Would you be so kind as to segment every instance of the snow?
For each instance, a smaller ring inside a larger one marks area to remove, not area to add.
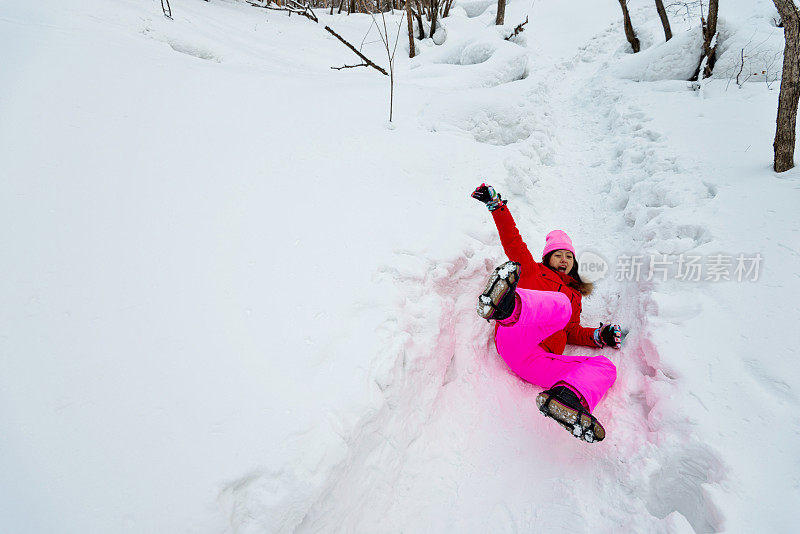
[[[387,61],[369,15],[319,15],[321,24],[229,0],[171,0],[174,21],[162,17],[160,2],[86,0],[79,5],[45,0],[0,6],[0,163],[0,246],[4,252],[0,321],[0,531],[5,532],[452,532],[788,532],[796,522],[800,482],[797,352],[792,321],[797,317],[800,171],[773,174],[771,160],[783,41],[770,0],[732,0],[721,7],[716,74],[697,91],[685,80],[698,62],[698,17],[670,14],[675,37],[666,44],[652,1],[631,0],[632,18],[644,50],[633,55],[624,38],[617,2],[509,2],[503,27],[494,27],[495,1],[457,1],[435,37],[419,41],[420,57],[397,56],[394,122],[388,127],[388,79],[370,68],[331,70],[357,58],[321,27],[326,23],[382,65]],[[594,413],[608,432],[602,442],[585,444],[539,413],[534,400],[540,389],[518,380],[496,355],[491,326],[475,314],[476,299],[493,269],[505,260],[489,213],[468,194],[483,181],[501,192],[534,254],[554,227],[571,235],[581,261],[595,266],[595,292],[584,301],[582,324],[617,323],[630,330],[621,351],[569,347],[570,354],[606,354],[618,367],[618,380]],[[679,279],[677,259],[741,256],[763,258],[756,280]],[[641,258],[641,277],[620,271],[620,258]],[[744,48],[750,77],[734,81]],[[667,262],[667,271],[648,276],[651,258]],[[531,21],[513,42],[504,40],[528,16]]]
[[[619,61],[610,71],[616,76],[637,81],[680,80],[688,80],[694,73],[701,59],[703,37],[700,27],[696,26],[676,34],[672,39],[660,46],[652,46],[636,54],[632,54]]]
[[[511,273],[516,271],[516,266],[512,263],[506,263],[498,272],[499,277],[504,280],[508,278]]]

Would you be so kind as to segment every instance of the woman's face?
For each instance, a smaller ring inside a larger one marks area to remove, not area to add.
[[[558,271],[567,274],[572,270],[574,263],[574,256],[572,252],[564,249],[553,252],[549,261],[549,266]]]

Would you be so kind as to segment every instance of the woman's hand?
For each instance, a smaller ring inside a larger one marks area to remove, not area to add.
[[[490,211],[493,211],[498,208],[503,206],[508,202],[503,200],[500,194],[496,192],[492,186],[483,183],[475,189],[471,195],[474,198],[485,204]]]
[[[599,328],[595,329],[593,336],[595,344],[599,347],[609,346],[616,349],[619,349],[621,345],[621,339],[622,335],[620,326],[616,324],[612,325],[609,324],[604,326],[602,322]]]

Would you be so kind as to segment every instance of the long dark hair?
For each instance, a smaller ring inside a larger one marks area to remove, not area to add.
[[[579,264],[573,253],[573,259],[574,261],[572,269],[567,273],[575,282],[575,284],[570,284],[578,290],[582,295],[587,296],[593,291],[593,283],[583,281],[579,274]],[[545,266],[556,272],[560,272],[550,266],[550,260],[552,255],[557,251],[553,250],[543,257],[542,261]]]

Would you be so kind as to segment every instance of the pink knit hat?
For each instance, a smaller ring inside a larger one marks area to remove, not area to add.
[[[556,250],[567,250],[571,252],[575,255],[575,251],[570,238],[563,230],[553,230],[546,235],[546,243],[542,255],[543,258],[549,253]]]

